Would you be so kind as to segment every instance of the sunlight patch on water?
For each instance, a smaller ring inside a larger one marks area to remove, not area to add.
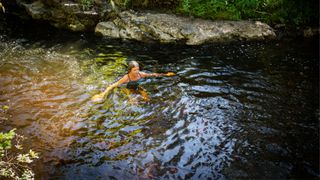
[[[42,159],[38,162],[44,174],[55,175],[72,179],[81,176],[85,178],[107,178],[130,179],[134,178],[197,179],[239,177],[256,177],[250,170],[258,163],[262,175],[269,166],[276,174],[287,173],[294,163],[290,158],[297,148],[287,142],[287,137],[294,137],[316,127],[314,122],[305,126],[302,122],[310,117],[302,109],[306,111],[314,107],[302,102],[312,85],[305,80],[300,84],[299,77],[291,81],[292,72],[288,73],[278,69],[272,74],[263,69],[264,65],[252,63],[242,54],[249,50],[245,49],[232,57],[225,57],[226,46],[221,49],[214,47],[215,51],[186,47],[178,50],[160,49],[156,47],[140,47],[136,44],[107,45],[107,42],[92,45],[85,40],[79,40],[47,46],[40,42],[32,43],[25,41],[1,42],[0,61],[0,105],[9,105],[8,113],[12,116],[3,128],[18,127],[22,133],[30,137],[30,146],[42,153]],[[132,59],[139,60],[145,72],[158,72],[175,71],[177,76],[152,78],[144,80],[141,85],[149,95],[151,101],[143,101],[140,95],[136,93],[124,95],[125,85],[116,89],[100,104],[91,103],[90,98],[126,73],[126,62]],[[268,157],[287,159],[291,162],[282,162],[280,169]],[[288,127],[298,127],[299,131],[293,129],[287,134]],[[238,48],[226,52],[236,53]],[[258,54],[259,47],[253,51]]]

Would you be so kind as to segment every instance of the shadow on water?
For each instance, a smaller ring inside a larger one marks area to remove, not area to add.
[[[28,24],[11,23],[5,20],[0,40],[0,105],[8,105],[9,120],[2,122],[1,130],[8,130],[17,127],[18,132],[28,137],[29,141],[25,146],[40,152],[41,159],[37,161],[34,168],[38,178],[53,179],[189,179],[288,178],[319,178],[319,173],[319,86],[318,43],[312,40],[286,40],[277,42],[259,43],[255,42],[205,45],[200,47],[152,44],[148,45],[134,42],[103,39],[84,34],[74,34],[52,29],[34,29]],[[150,102],[140,101],[132,103],[130,98],[141,98],[137,95],[128,96],[122,93],[126,86],[119,87],[101,104],[91,103],[90,98],[126,73],[126,61],[134,59],[138,60],[145,72],[176,72],[178,76],[145,79],[142,85],[150,95]]]

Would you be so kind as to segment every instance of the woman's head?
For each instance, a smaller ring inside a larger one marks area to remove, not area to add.
[[[128,64],[128,73],[129,73],[133,70],[138,70],[139,72],[139,65],[137,61],[130,61]]]

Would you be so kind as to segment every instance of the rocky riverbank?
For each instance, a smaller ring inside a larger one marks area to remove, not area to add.
[[[95,29],[95,33],[108,37],[128,39],[132,39],[144,42],[148,42],[157,41],[163,43],[184,43],[188,45],[198,45],[206,43],[215,42],[241,40],[261,40],[274,39],[276,35],[272,28],[266,24],[256,21],[214,21],[182,17],[170,14],[154,13],[139,13],[131,11],[125,11],[118,14],[116,18],[110,21],[98,23]]]
[[[74,31],[94,31],[97,35],[101,35],[105,37],[135,40],[145,42],[175,43],[191,45],[198,45],[207,43],[231,41],[250,41],[254,40],[263,41],[276,38],[276,33],[274,29],[267,24],[257,21],[214,21],[188,17],[183,17],[172,14],[168,14],[153,12],[119,11],[115,12],[106,1],[94,0],[94,5],[90,8],[86,7],[82,4],[76,2],[52,0],[48,1],[33,1],[17,0],[16,3],[19,7],[22,7],[32,19],[43,20],[58,28],[62,28]],[[320,32],[317,30],[312,30],[309,29],[305,35],[310,36],[310,32],[314,34]]]

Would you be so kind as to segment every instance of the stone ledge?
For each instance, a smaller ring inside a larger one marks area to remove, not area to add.
[[[145,42],[152,42],[157,41],[163,43],[175,43],[184,42],[188,45],[198,45],[206,43],[226,41],[231,41],[244,40],[248,41],[253,40],[264,40],[275,39],[276,35],[273,29],[267,24],[257,21],[213,21],[201,19],[194,19],[167,14],[155,13],[140,13],[129,11],[122,11],[114,20],[107,22],[99,22],[95,29],[95,33],[106,37],[117,38],[130,39]]]

